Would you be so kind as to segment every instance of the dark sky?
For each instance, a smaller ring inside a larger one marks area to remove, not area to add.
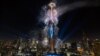
[[[32,30],[38,28],[39,28],[38,23],[38,19],[40,11],[42,6],[49,3],[49,0],[32,0],[28,1],[30,0],[24,1],[26,0],[15,1],[3,0],[1,9],[0,27],[0,34],[1,38],[16,38],[15,36],[20,33],[27,34]],[[72,18],[71,22],[65,31],[63,35],[64,35],[64,37],[69,34],[73,32],[74,34],[73,36],[79,37],[80,35],[80,33],[84,32],[82,31],[87,32],[87,33],[90,37],[91,35],[96,36],[100,34],[100,24],[99,26],[100,22],[99,20],[100,18],[100,7],[98,6],[89,6],[91,7],[87,6],[89,7],[85,6],[87,7],[83,7],[75,9],[66,13],[59,17],[59,21],[60,19],[58,26],[61,32],[62,27],[67,25],[63,23],[65,22],[69,22],[67,21],[71,19],[69,18]],[[67,4],[67,3],[69,4],[80,0],[68,0],[65,2],[63,2]],[[77,29],[74,30],[75,26]],[[97,1],[99,0],[95,0]]]

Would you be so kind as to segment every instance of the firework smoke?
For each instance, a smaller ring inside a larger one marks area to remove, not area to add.
[[[56,12],[55,13],[56,14],[56,18],[57,18],[65,13],[67,13],[68,11],[74,10],[74,9],[80,8],[80,7],[89,7],[89,6],[94,6],[95,7],[95,6],[99,6],[99,4],[97,2],[94,2],[94,1],[93,2],[88,2],[88,1],[79,1],[79,2],[74,2],[70,4],[66,4],[66,5],[60,5],[60,6],[56,6],[57,15]],[[46,5],[42,7],[41,15],[40,15],[41,17],[40,17],[40,21],[44,22],[45,21],[46,24],[46,21],[48,21],[48,18],[50,18],[48,17],[48,12],[51,13],[48,11],[48,5]],[[59,1],[57,1],[55,0],[55,2],[57,4]],[[55,10],[54,11],[55,11]]]

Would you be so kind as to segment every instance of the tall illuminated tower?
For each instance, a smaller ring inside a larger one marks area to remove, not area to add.
[[[49,6],[48,13],[49,18],[48,23],[48,36],[50,40],[49,44],[50,42],[50,52],[54,53],[52,52],[54,52],[55,40],[56,36],[57,32],[56,34],[57,27],[58,26],[56,26],[58,22],[57,15],[56,4],[53,2],[51,2],[47,5]]]
[[[58,23],[57,14],[56,3],[52,1],[48,4],[48,10],[46,12],[46,16],[47,16],[44,21],[45,25],[46,25],[44,29],[45,35],[45,37],[48,37],[49,41],[50,52],[52,52],[53,54],[55,45],[55,40],[57,36],[58,31],[57,33],[58,29],[57,25]]]

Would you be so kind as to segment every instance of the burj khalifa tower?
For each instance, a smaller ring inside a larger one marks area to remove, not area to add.
[[[58,20],[57,16],[58,17],[57,15],[58,13],[57,14],[56,3],[52,1],[48,4],[48,9],[46,15],[47,13],[47,17],[44,21],[45,25],[46,24],[45,28],[48,30],[46,30],[48,39],[49,39],[49,44],[51,54],[52,53],[54,53],[55,44],[58,33],[58,26],[57,28]]]

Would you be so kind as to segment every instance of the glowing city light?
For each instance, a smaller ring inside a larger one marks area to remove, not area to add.
[[[44,46],[47,46],[49,41],[48,40],[47,38],[44,38],[43,42],[42,42]]]

